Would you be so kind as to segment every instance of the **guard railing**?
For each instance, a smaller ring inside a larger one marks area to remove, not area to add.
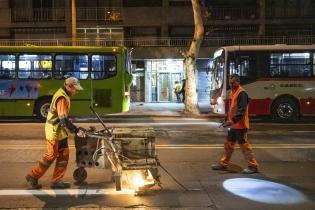
[[[74,41],[71,39],[22,39],[8,40],[0,39],[0,46],[23,46],[27,45],[44,46],[73,46],[71,45],[80,46],[115,46],[138,47],[186,47],[190,45],[192,38],[178,38],[143,38],[121,39],[96,39],[98,38],[90,39],[77,39]],[[290,44],[288,45],[297,44],[306,45],[315,43],[315,36],[299,36],[295,37],[222,37],[204,38],[201,47],[229,46],[227,45],[250,45],[283,44]]]

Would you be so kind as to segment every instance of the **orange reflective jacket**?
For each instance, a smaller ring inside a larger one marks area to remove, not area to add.
[[[237,102],[239,94],[243,91],[246,91],[240,86],[236,89],[238,90],[232,90],[230,94],[229,107],[227,118],[228,120],[232,122],[233,117],[237,114],[238,107],[237,106]],[[249,127],[248,107],[248,105],[247,104],[246,110],[242,119],[239,121],[235,123],[233,123],[231,127],[234,129],[248,129]]]

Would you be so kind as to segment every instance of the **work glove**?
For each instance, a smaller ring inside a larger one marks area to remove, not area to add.
[[[222,127],[226,128],[224,127],[230,127],[233,123],[230,121],[224,121],[226,122],[222,123]]]
[[[85,138],[86,136],[86,130],[84,128],[80,127],[79,127],[77,132],[76,135],[81,138]]]
[[[233,123],[230,121],[225,121],[227,120],[223,121],[220,125],[219,128],[222,127],[227,128],[225,127],[230,127]]]

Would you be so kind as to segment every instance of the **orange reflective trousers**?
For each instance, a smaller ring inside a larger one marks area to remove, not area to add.
[[[230,129],[228,132],[228,136],[224,144],[225,153],[224,154],[220,160],[220,164],[223,166],[228,166],[230,162],[232,155],[233,154],[236,141],[237,141],[244,156],[244,157],[248,164],[248,166],[256,168],[258,167],[258,164],[256,159],[254,156],[250,143],[249,144],[247,135],[248,131],[247,129]]]
[[[52,182],[57,182],[64,177],[68,163],[69,157],[69,153],[68,142],[67,138],[59,141],[51,141],[47,140],[47,148],[46,152],[43,157],[36,166],[31,169],[30,175],[36,179],[38,179],[42,177],[50,166],[54,161],[56,159],[55,167],[52,179]]]

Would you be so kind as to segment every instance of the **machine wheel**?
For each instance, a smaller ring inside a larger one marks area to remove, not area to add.
[[[44,122],[46,120],[51,101],[51,98],[44,98],[37,101],[35,109],[35,113],[38,119],[42,122]]]
[[[121,176],[114,176],[115,179],[116,191],[121,191]]]
[[[272,114],[274,119],[278,121],[292,121],[297,119],[298,113],[298,106],[295,101],[289,98],[280,98],[274,102],[272,109]]]
[[[87,173],[84,167],[80,167],[76,169],[73,173],[73,178],[79,183],[83,183],[84,181],[87,177]]]

